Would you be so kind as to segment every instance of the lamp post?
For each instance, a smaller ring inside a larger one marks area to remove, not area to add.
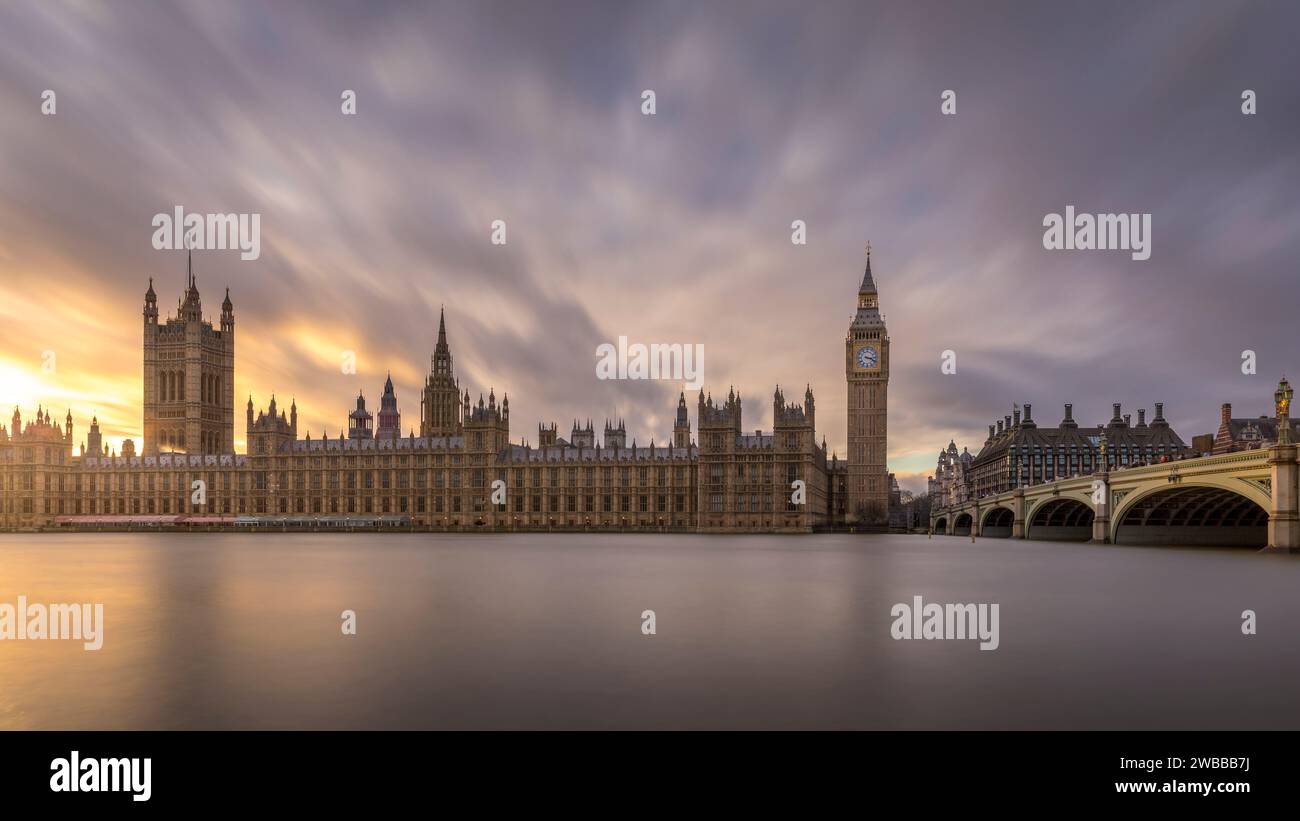
[[[1294,392],[1288,381],[1283,377],[1274,393],[1275,409],[1278,428],[1278,435],[1277,444],[1282,445],[1291,445],[1292,441],[1289,417],[1289,408]]]
[[[1268,520],[1268,537],[1266,551],[1300,553],[1300,500],[1297,496],[1297,474],[1300,469],[1296,457],[1296,448],[1292,435],[1290,419],[1290,404],[1295,392],[1284,377],[1279,383],[1274,394],[1276,421],[1278,426],[1277,443],[1269,452],[1271,502]]]

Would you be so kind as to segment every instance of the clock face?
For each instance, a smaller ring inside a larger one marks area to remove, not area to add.
[[[856,360],[857,366],[864,369],[874,369],[878,366],[879,356],[875,348],[870,346],[865,346],[857,350]]]

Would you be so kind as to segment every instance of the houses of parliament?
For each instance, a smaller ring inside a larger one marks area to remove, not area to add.
[[[419,401],[419,423],[402,436],[401,414],[391,377],[383,387],[376,418],[359,395],[338,438],[299,436],[296,403],[283,410],[274,397],[259,411],[250,396],[245,411],[246,454],[234,452],[235,315],[228,288],[217,324],[205,318],[191,261],[175,315],[161,319],[151,278],[143,308],[143,433],[139,452],[129,439],[118,454],[105,447],[95,418],[75,454],[76,437],[70,411],[61,423],[43,407],[26,421],[16,407],[8,428],[0,428],[0,527],[7,530],[229,527],[291,529],[363,528],[465,531],[542,531],[797,532],[884,523],[895,484],[885,468],[889,342],[871,269],[870,248],[845,343],[848,461],[829,454],[816,432],[816,402],[810,386],[790,403],[779,385],[772,394],[773,426],[769,432],[745,430],[741,396],[732,389],[718,400],[703,388],[694,399],[694,437],[688,397],[679,394],[672,430],[661,443],[629,441],[623,421],[605,420],[599,439],[593,422],[575,420],[566,438],[554,423],[538,425],[536,444],[511,441],[510,398],[490,392],[474,401],[456,376],[444,315],[440,315],[437,339]]]

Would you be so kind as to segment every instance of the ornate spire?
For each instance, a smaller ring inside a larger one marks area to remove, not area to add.
[[[877,292],[872,273],[871,264],[871,246],[869,241],[866,246],[866,264],[863,279],[859,291],[860,294],[873,294]]]
[[[883,330],[884,326],[883,317],[879,313],[878,292],[874,280],[871,266],[870,243],[868,243],[866,265],[857,300],[857,311],[850,327],[850,331]]]

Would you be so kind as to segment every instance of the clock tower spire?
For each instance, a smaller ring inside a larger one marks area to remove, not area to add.
[[[864,524],[885,524],[889,511],[890,486],[887,467],[887,389],[889,374],[889,339],[884,319],[879,312],[879,296],[871,268],[871,247],[868,242],[866,265],[857,298],[857,309],[846,336],[847,426],[848,462],[846,515],[849,521]]]

